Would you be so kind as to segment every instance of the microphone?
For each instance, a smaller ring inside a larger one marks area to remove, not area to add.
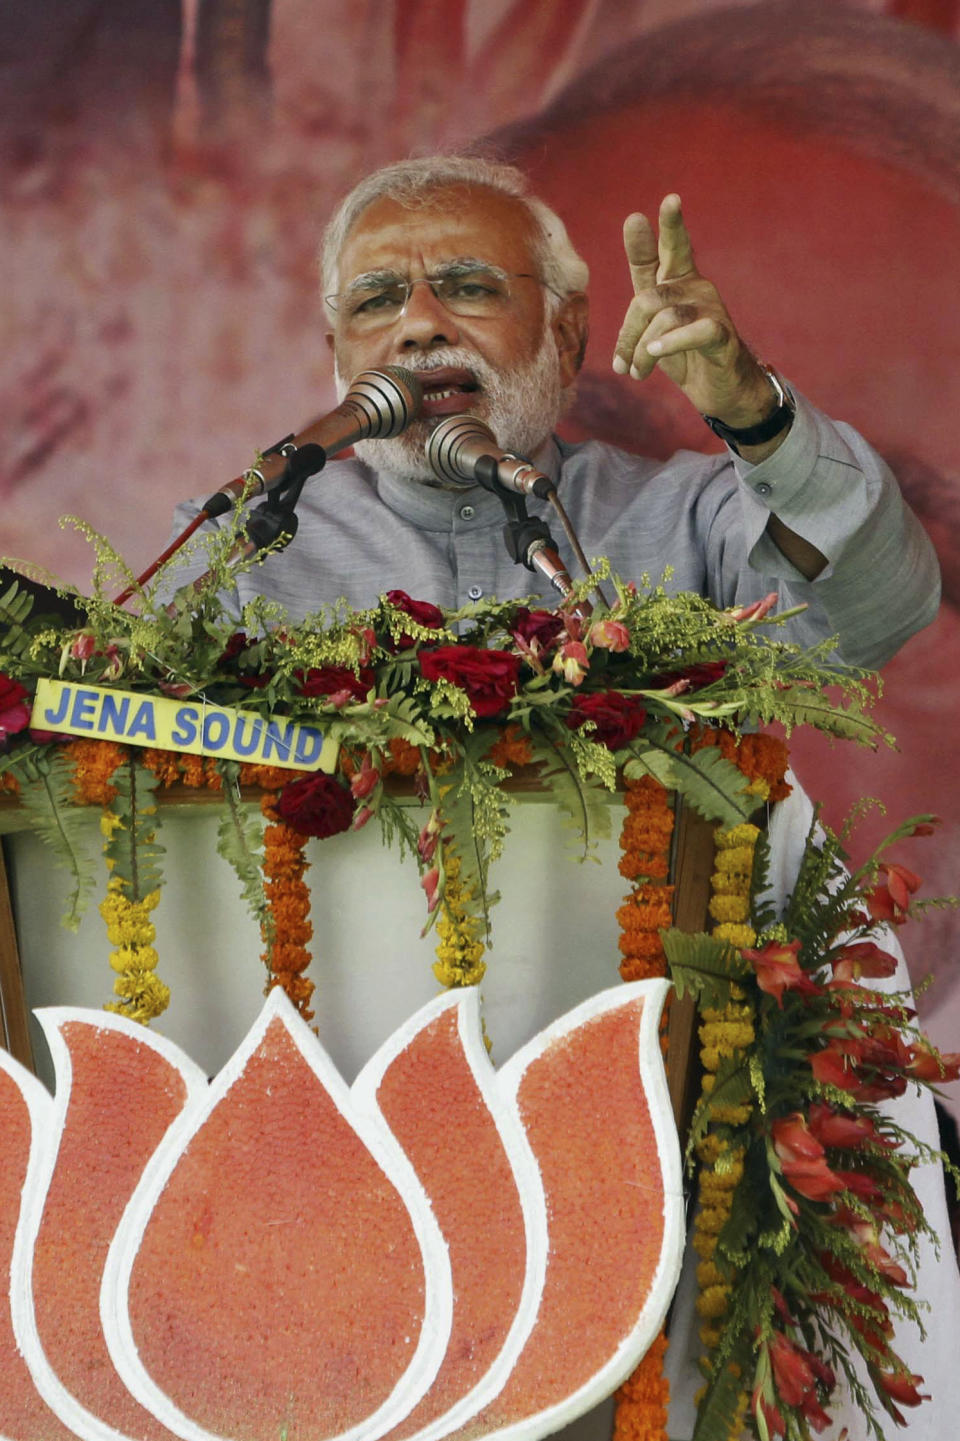
[[[268,492],[285,477],[289,458],[308,445],[316,448],[322,453],[315,457],[311,475],[322,469],[326,459],[362,439],[392,437],[398,435],[419,416],[422,404],[422,385],[413,372],[401,366],[387,366],[382,371],[366,370],[356,376],[339,405],[297,435],[289,436],[266,453],[259,464],[215,491],[203,507],[208,516],[219,516],[229,510],[235,500],[246,492],[249,498]]]
[[[542,499],[548,499],[555,491],[555,483],[524,459],[504,450],[498,443],[492,431],[485,423],[470,415],[453,415],[441,421],[431,433],[426,446],[426,457],[438,478],[461,485],[477,483],[492,491],[497,482],[511,492],[525,496],[532,494]]]

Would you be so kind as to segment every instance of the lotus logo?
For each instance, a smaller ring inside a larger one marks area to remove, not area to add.
[[[165,1441],[303,1441],[545,1436],[608,1395],[636,1363],[656,1333],[676,1284],[682,1246],[680,1166],[656,1032],[666,983],[642,982],[603,993],[554,1024],[495,1072],[482,1043],[475,992],[445,994],[401,1027],[349,1088],[279,991],[273,993],[235,1056],[210,1084],[184,1053],[162,1038],[106,1013],[60,1009],[40,1013],[57,1070],[55,1096],[0,1052],[0,1263],[9,1269],[10,1314],[0,1314],[0,1435],[7,1441]]]

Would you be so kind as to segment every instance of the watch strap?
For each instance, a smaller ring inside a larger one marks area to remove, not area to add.
[[[739,446],[763,444],[778,435],[792,420],[795,413],[795,406],[775,371],[768,366],[761,363],[761,368],[770,382],[775,398],[774,409],[763,420],[752,426],[739,428],[730,426],[717,417],[704,414],[702,418],[712,431],[739,453]]]

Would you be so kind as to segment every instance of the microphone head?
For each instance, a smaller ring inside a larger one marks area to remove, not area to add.
[[[381,370],[369,370],[361,372],[353,379],[343,403],[359,411],[361,432],[366,438],[389,438],[400,434],[419,416],[422,406],[423,394],[421,382],[411,370],[400,366],[388,366]]]
[[[493,432],[485,423],[471,415],[452,415],[438,422],[426,443],[426,459],[439,479],[462,485],[476,485],[475,465],[478,455],[500,455],[501,451]]]

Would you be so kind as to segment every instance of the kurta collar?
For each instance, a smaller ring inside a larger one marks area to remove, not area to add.
[[[498,497],[477,485],[452,491],[403,480],[393,475],[380,474],[373,477],[373,482],[382,501],[395,513],[424,530],[444,532],[452,531],[464,505],[470,505],[475,512],[470,526],[501,526],[504,522],[504,509]],[[556,438],[551,436],[538,450],[532,458],[533,465],[557,483],[559,478],[561,457]]]

